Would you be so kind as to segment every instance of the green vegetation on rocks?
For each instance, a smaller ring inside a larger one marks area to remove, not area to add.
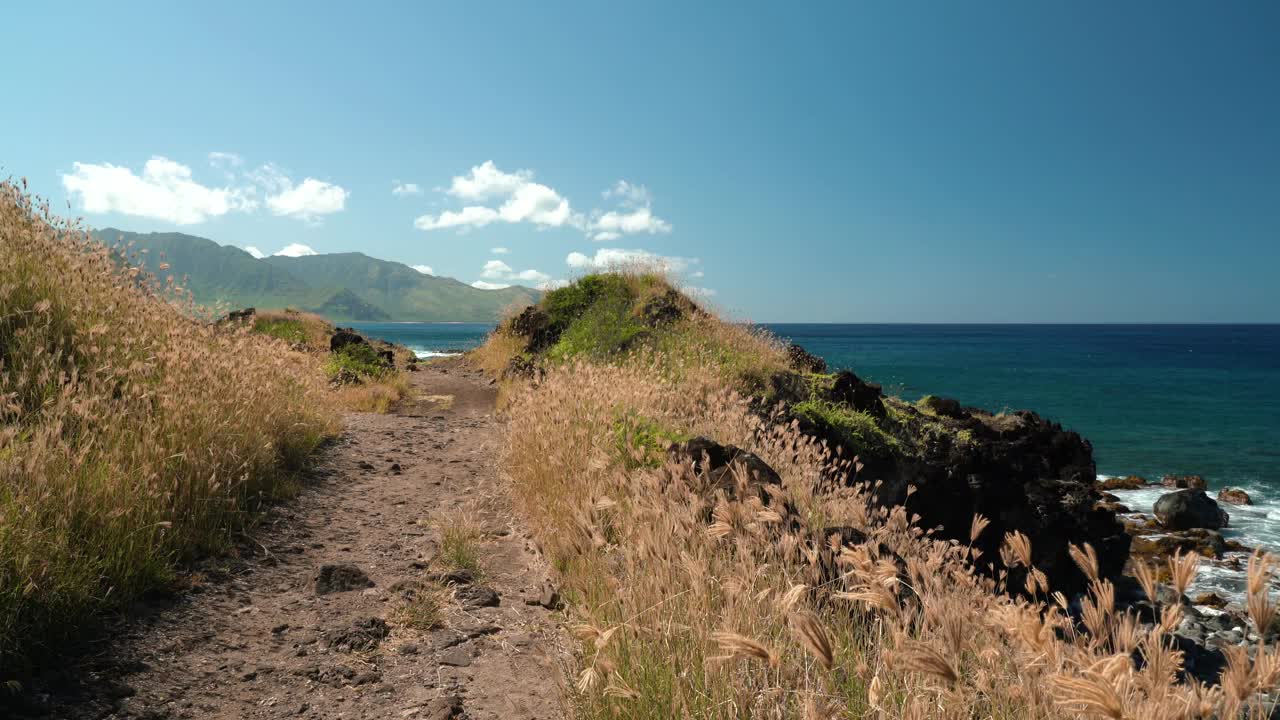
[[[871,457],[885,459],[901,452],[902,447],[898,440],[881,428],[876,419],[867,413],[828,401],[810,399],[792,405],[791,411],[797,418],[826,430],[825,434],[834,437],[847,454],[856,455],[865,460]]]

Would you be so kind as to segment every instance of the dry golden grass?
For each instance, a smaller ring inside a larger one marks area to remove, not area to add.
[[[367,412],[385,414],[389,412],[402,402],[412,397],[412,391],[409,379],[404,373],[396,372],[382,378],[368,379],[357,385],[345,385],[335,389],[337,401],[343,408],[359,412]]]
[[[827,450],[788,426],[758,416],[740,390],[779,362],[780,351],[772,340],[711,318],[690,323],[654,349],[620,358],[552,364],[536,383],[513,382],[508,390],[510,427],[502,461],[536,536],[558,571],[580,645],[573,702],[579,718],[1119,718],[1268,717],[1255,692],[1280,681],[1280,648],[1259,646],[1255,661],[1238,652],[1220,689],[1174,682],[1181,660],[1166,633],[1178,625],[1180,608],[1167,606],[1154,629],[1115,609],[1113,587],[1096,580],[1084,607],[1085,628],[1071,622],[1038,572],[1030,573],[1034,602],[1000,593],[998,583],[970,571],[975,552],[965,545],[937,541],[912,525],[903,508],[876,508],[862,489],[832,487]],[[756,452],[784,478],[780,494],[767,505],[752,493],[706,495],[706,482],[685,465],[643,463],[644,448],[619,447],[618,417],[640,417],[667,436],[703,434]],[[1011,563],[1032,556],[1025,537],[1011,536],[1004,551]],[[1269,560],[1258,559],[1251,587],[1265,598]],[[1273,622],[1275,606],[1254,599],[1255,623]],[[841,545],[836,527],[858,528],[869,540]],[[1179,583],[1186,583],[1195,566],[1180,559],[1172,570]],[[1090,548],[1075,553],[1085,572],[1095,565]],[[972,536],[986,532],[985,518],[973,518]],[[1140,670],[1129,658],[1136,651],[1146,660]]]
[[[510,362],[523,351],[525,341],[499,329],[493,333],[483,345],[468,353],[467,357],[470,362],[491,376],[498,376],[506,369]]]
[[[320,442],[336,430],[335,412],[316,356],[293,351],[246,328],[208,324],[170,303],[182,293],[171,285],[159,287],[76,228],[53,218],[17,187],[0,184],[0,659],[18,660],[74,632],[86,615],[169,580],[176,561],[227,544],[260,502],[292,491],[297,473]]]

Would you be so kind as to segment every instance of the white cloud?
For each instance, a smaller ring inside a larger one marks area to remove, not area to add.
[[[481,277],[493,279],[497,279],[505,277],[513,273],[512,268],[504,262],[499,260],[491,260],[486,262],[481,272]]]
[[[395,180],[391,193],[398,197],[403,197],[413,195],[419,195],[422,191],[419,185],[412,183],[401,183]]]
[[[266,200],[267,205],[275,215],[294,217],[309,222],[318,222],[320,216],[343,211],[349,192],[339,186],[309,177],[296,187],[286,180],[286,186],[276,194],[268,196]]]
[[[615,239],[618,233],[626,234],[643,233],[653,234],[671,232],[670,224],[654,215],[648,206],[633,209],[628,212],[609,211],[595,218],[591,224],[592,229],[614,234],[606,239]]]
[[[548,283],[551,279],[550,275],[534,269],[530,269],[517,272],[503,261],[494,259],[487,261],[482,268],[480,276],[488,280],[497,280],[541,284]]]
[[[248,253],[255,258],[260,259],[266,256],[261,250],[254,246],[246,246],[242,249]]]
[[[696,278],[699,279],[705,277],[705,272],[701,270],[698,270],[693,272],[688,275],[692,278]]]
[[[537,225],[552,227],[560,227],[570,220],[571,213],[568,201],[551,188],[537,183],[528,183],[517,189],[501,207],[499,213],[502,219],[509,223],[530,222]]]
[[[621,208],[605,212],[597,210],[592,213],[591,219],[584,225],[590,239],[596,242],[604,242],[616,240],[626,234],[649,233],[647,234],[669,233],[672,229],[671,224],[653,214],[651,206],[652,197],[646,186],[620,180],[613,187],[603,192],[602,196],[606,199],[616,199]]]
[[[570,281],[563,279],[554,279],[541,283],[535,287],[536,289],[544,291],[552,290],[564,287],[568,285]]]
[[[604,270],[630,266],[637,266],[655,269],[666,272],[683,273],[691,266],[701,263],[698,258],[688,258],[676,256],[663,256],[645,250],[633,249],[603,248],[596,251],[594,256],[589,256],[579,252],[570,252],[566,258],[567,265],[573,269],[594,270]]]
[[[275,256],[294,257],[298,257],[311,256],[319,254],[312,248],[304,244],[297,243],[293,243],[274,253]]]
[[[435,271],[431,266],[427,265],[420,264],[411,266],[412,268],[420,273],[427,275],[435,275]]]
[[[490,208],[477,206],[468,206],[459,211],[445,211],[436,216],[428,214],[417,217],[414,223],[416,228],[426,231],[458,227],[456,228],[484,227],[498,219],[498,213]]]
[[[514,278],[526,282],[532,282],[540,284],[551,280],[550,276],[537,270],[530,269],[515,273]]]
[[[686,287],[683,291],[695,297],[709,298],[714,296],[718,293],[713,289],[702,287]]]
[[[505,247],[495,247],[491,249],[491,253],[497,255],[502,255],[509,254],[510,250]]]
[[[244,162],[243,158],[235,153],[223,152],[215,152],[208,153],[208,160],[210,164],[216,168],[229,168],[240,167]]]
[[[482,280],[478,280],[470,284],[473,287],[484,290],[497,290],[511,287],[510,284],[487,282]]]
[[[633,184],[625,180],[619,180],[614,187],[606,190],[601,194],[604,199],[616,198],[628,207],[650,206],[651,197],[647,188],[643,185]]]
[[[286,173],[273,163],[267,163],[245,173],[246,179],[257,186],[261,186],[269,193],[278,193],[292,187],[292,182]]]
[[[451,186],[446,192],[450,195],[466,200],[484,200],[492,198],[509,196],[515,193],[522,187],[531,182],[534,173],[527,170],[518,170],[514,173],[503,172],[490,160],[472,168],[468,176],[454,176]]]
[[[146,162],[140,176],[128,168],[105,164],[73,163],[73,173],[62,175],[62,184],[71,196],[78,198],[82,209],[89,213],[118,213],[167,221],[179,225],[196,224],[234,211],[247,212],[256,208],[257,203],[247,190],[230,187],[209,187],[194,181],[189,167],[160,156],[154,156]]]
[[[62,182],[69,195],[78,199],[83,210],[89,213],[112,212],[167,221],[179,225],[195,224],[233,212],[253,212],[261,206],[259,192],[266,192],[265,205],[276,215],[294,217],[314,224],[321,216],[343,210],[349,193],[339,186],[309,177],[297,185],[278,167],[269,163],[254,170],[240,171],[245,160],[235,153],[211,152],[206,155],[211,166],[222,171],[226,185],[219,188],[195,181],[190,167],[161,156],[153,156],[145,164],[140,175],[128,168],[109,164],[73,163],[73,172],[62,176]]]
[[[671,224],[654,214],[651,207],[651,195],[646,187],[622,180],[603,193],[604,199],[615,199],[620,207],[608,211],[599,209],[587,214],[574,211],[569,200],[551,187],[535,181],[533,171],[524,169],[506,173],[490,160],[471,168],[467,174],[453,177],[448,188],[440,189],[448,196],[473,203],[458,209],[423,215],[415,219],[415,228],[429,231],[455,228],[461,230],[484,227],[496,222],[511,224],[527,223],[542,228],[575,227],[593,240],[601,242],[615,240],[626,234],[671,232]]]

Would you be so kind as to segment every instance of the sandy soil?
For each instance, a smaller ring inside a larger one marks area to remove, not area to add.
[[[109,639],[60,674],[62,679],[37,692],[21,715],[66,718],[294,718],[543,719],[563,717],[557,648],[563,645],[548,571],[512,510],[495,464],[503,426],[494,416],[495,389],[480,375],[453,361],[428,366],[411,376],[420,400],[392,415],[349,415],[346,430],[295,501],[279,505],[240,545],[240,556],[212,561],[190,577],[190,591],[140,604],[118,622]],[[452,573],[439,556],[442,526],[478,528],[479,578]],[[416,630],[405,611],[426,591],[443,600],[437,628]]]

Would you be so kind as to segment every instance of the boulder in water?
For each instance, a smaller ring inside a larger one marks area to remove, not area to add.
[[[1098,482],[1098,487],[1103,490],[1129,490],[1142,488],[1148,485],[1148,481],[1140,476],[1132,475],[1124,477],[1115,477],[1107,478]]]
[[[1240,488],[1232,487],[1230,488],[1225,488],[1219,492],[1217,498],[1219,502],[1229,503],[1235,505],[1253,505],[1252,501],[1247,492]]]
[[[1154,505],[1153,510],[1157,518],[1164,527],[1174,530],[1187,530],[1198,528],[1215,530],[1228,526],[1229,515],[1219,507],[1218,503],[1211,498],[1201,489],[1184,489],[1161,496]]]
[[[1161,483],[1164,487],[1176,489],[1186,489],[1207,490],[1207,484],[1203,477],[1198,475],[1174,476],[1176,475],[1166,475],[1162,478]]]

